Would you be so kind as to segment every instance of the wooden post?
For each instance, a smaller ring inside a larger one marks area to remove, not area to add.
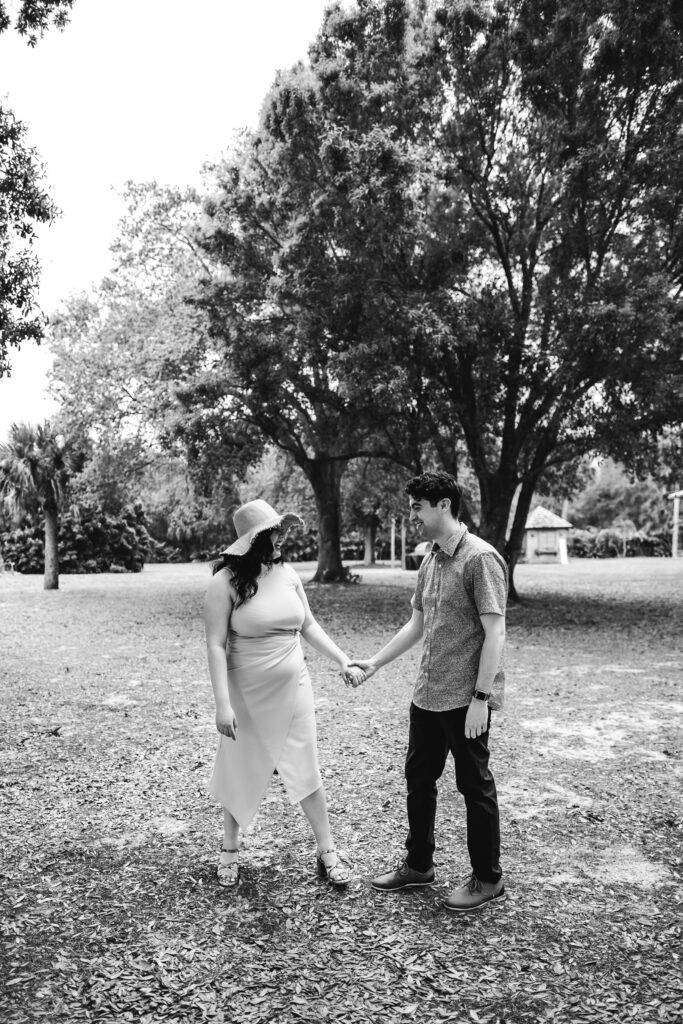
[[[680,500],[683,495],[683,490],[678,490],[666,496],[670,499],[673,499],[673,516],[672,539],[672,558],[678,558],[679,516],[680,508]]]
[[[391,521],[391,536],[390,561],[390,565],[393,569],[395,565],[395,554],[396,532],[396,528],[395,517],[392,516]]]
[[[673,520],[672,556],[675,559],[678,555],[679,516],[680,496],[677,494],[674,499]]]
[[[626,535],[626,521],[622,516],[613,521],[614,527],[619,529],[621,533],[622,545],[622,557],[626,557],[627,550]]]
[[[401,516],[401,567],[404,571],[406,568],[406,525],[405,518]]]

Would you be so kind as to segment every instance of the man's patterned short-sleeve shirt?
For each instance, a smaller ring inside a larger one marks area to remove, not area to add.
[[[507,593],[507,568],[500,554],[488,543],[470,534],[463,523],[442,548],[435,544],[420,566],[416,588],[411,602],[413,607],[424,614],[424,628],[421,660],[413,698],[414,703],[425,710],[443,711],[469,705],[475,688],[481,651],[485,634],[480,619],[481,614],[505,615]],[[489,704],[492,709],[499,709],[503,706],[504,678],[502,660],[493,683]]]

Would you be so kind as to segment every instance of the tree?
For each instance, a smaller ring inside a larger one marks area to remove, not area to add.
[[[22,0],[18,3],[12,3],[10,12],[10,4],[4,0],[0,0],[0,34],[13,26],[20,35],[27,37],[29,45],[34,46],[43,32],[49,28],[51,24],[58,28],[62,28],[67,24],[69,11],[75,0]],[[14,17],[14,26],[12,22],[12,13]]]
[[[458,474],[463,444],[479,487],[479,533],[505,554],[513,572],[532,498],[543,477],[618,439],[622,449],[632,451],[680,412],[681,376],[680,288],[682,279],[681,34],[664,9],[645,2],[519,0],[515,3],[379,4],[363,0],[353,12],[332,8],[311,51],[311,66],[281,78],[265,108],[261,131],[242,165],[228,167],[212,216],[211,256],[229,268],[230,278],[213,290],[213,324],[225,345],[233,396],[277,443],[292,450],[304,470],[313,449],[347,458],[388,453],[387,432],[396,407],[417,412],[417,466],[426,451],[424,421],[444,466]],[[344,431],[358,391],[353,359],[361,361],[374,416],[353,418],[354,445]],[[301,411],[317,426],[320,407],[335,414],[326,434],[302,446]],[[320,365],[333,371],[311,410],[307,374]],[[268,403],[268,393],[282,395],[279,414]],[[391,332],[382,329],[380,310],[392,317]]]
[[[667,6],[636,0],[521,0],[511,2],[436,4],[414,60],[423,70],[426,117],[421,128],[431,139],[430,234],[451,265],[449,283],[438,293],[427,361],[433,434],[457,423],[479,483],[481,503],[480,534],[505,554],[513,570],[534,491],[548,471],[570,464],[580,455],[618,442],[623,456],[681,413],[681,286],[683,282],[683,151],[680,145],[683,55],[680,31]],[[505,540],[514,496],[518,499],[510,536]]]
[[[124,198],[128,206],[112,249],[116,259],[113,271],[92,294],[71,296],[53,317],[48,337],[55,359],[51,375],[51,392],[61,403],[59,422],[68,436],[79,439],[88,461],[73,483],[74,493],[87,503],[97,503],[115,514],[136,499],[144,502],[155,538],[172,542],[185,558],[218,546],[231,534],[230,512],[237,502],[236,485],[248,464],[260,456],[261,443],[241,426],[232,428],[221,418],[221,432],[214,430],[215,414],[198,415],[182,397],[186,384],[211,358],[212,349],[204,312],[189,300],[196,292],[197,274],[207,272],[203,256],[194,243],[191,228],[200,213],[199,199],[194,189],[163,188],[155,183],[127,184]]]
[[[40,341],[44,327],[44,320],[35,307],[35,292],[37,288],[39,269],[36,257],[31,254],[31,246],[35,236],[35,224],[52,221],[55,211],[53,204],[40,185],[41,175],[35,152],[25,145],[26,128],[11,113],[0,104],[0,377],[7,375],[10,369],[9,352],[11,347],[18,347],[26,340]]]
[[[44,517],[45,552],[44,589],[59,589],[58,542],[60,509],[70,475],[77,466],[77,459],[72,449],[54,430],[49,421],[37,427],[25,424],[14,424],[10,427],[9,440],[0,446],[0,496],[13,511],[36,515],[39,511]]]
[[[35,151],[26,145],[26,128],[13,114],[0,102],[0,378],[10,372],[9,353],[11,347],[18,347],[26,340],[41,340],[44,328],[44,320],[34,304],[38,281],[39,265],[31,250],[37,224],[50,222],[55,215],[55,207],[42,186],[42,171]],[[15,12],[14,26],[6,3],[0,1],[0,34],[13,26],[32,46],[50,23],[62,28],[74,0],[22,0]]]
[[[290,450],[321,494],[307,465],[319,451],[328,465],[364,455],[386,455],[396,407],[416,412],[416,469],[427,449],[424,421],[445,468],[460,472],[463,445],[479,486],[479,533],[504,553],[513,572],[533,494],[545,476],[571,466],[581,455],[617,444],[631,455],[680,413],[681,379],[680,289],[682,280],[681,33],[666,9],[649,3],[553,2],[414,4],[379,4],[363,0],[353,12],[332,8],[311,51],[311,66],[282,76],[264,109],[262,128],[242,162],[225,168],[218,199],[212,204],[207,249],[230,273],[211,294],[214,331],[223,342],[228,390],[237,407],[277,443]],[[353,360],[361,361],[372,408],[348,420],[360,394]],[[332,371],[316,393],[310,386],[319,366]],[[383,330],[379,310],[392,317],[391,331]],[[267,399],[280,393],[278,411]]]
[[[143,448],[167,433],[167,421],[174,411],[176,391],[197,365],[207,360],[208,334],[206,319],[199,308],[186,300],[195,293],[197,276],[207,270],[190,234],[190,225],[200,213],[200,200],[194,189],[163,188],[153,183],[127,183],[123,198],[128,206],[111,249],[116,259],[112,271],[91,294],[72,295],[52,318],[48,339],[56,358],[51,390],[69,417],[69,428],[99,441],[106,437],[136,437]]]
[[[215,170],[217,185],[207,207],[209,221],[196,214],[202,253],[184,219],[195,199],[151,186],[129,186],[131,209],[118,251],[120,275],[111,283],[124,316],[114,312],[111,296],[81,315],[74,307],[53,332],[61,349],[56,372],[71,409],[86,411],[83,421],[111,424],[112,415],[144,415],[151,423],[164,405],[164,436],[181,442],[193,466],[211,464],[239,444],[258,458],[257,436],[288,453],[305,474],[316,496],[319,526],[319,579],[345,578],[339,543],[342,475],[351,459],[368,454],[394,458],[413,471],[420,469],[420,359],[412,325],[410,262],[415,252],[410,187],[417,161],[397,132],[407,91],[399,87],[405,2],[363,3],[352,13],[334,7],[327,16],[313,52],[311,68],[298,67],[280,76],[264,105],[260,132],[243,136],[226,162]],[[168,365],[190,308],[208,311],[210,328],[192,333],[180,374]],[[349,39],[355,39],[375,79],[389,78],[371,91],[346,56]],[[142,279],[150,303],[157,304],[167,326],[158,342],[158,324],[139,314],[146,302],[132,298]],[[193,301],[193,289],[204,281],[203,303]],[[178,254],[190,265],[189,281],[184,280]],[[393,357],[399,344],[407,350],[400,363]],[[406,386],[418,393],[405,402]]]
[[[360,459],[355,461],[346,477],[344,490],[345,524],[359,528],[363,537],[364,546],[363,565],[374,565],[378,533],[390,518],[405,516],[407,499],[404,489],[408,478],[405,470],[395,464],[378,459]]]
[[[659,485],[650,477],[632,480],[620,465],[611,460],[606,460],[594,468],[591,480],[572,498],[569,510],[569,519],[576,528],[594,527],[602,529],[617,525],[620,520],[632,523],[634,529],[648,532],[666,530],[671,513],[670,503],[666,499],[666,489]]]
[[[308,479],[315,496],[319,523],[319,559],[316,581],[345,580],[340,548],[341,479],[350,461],[363,456],[394,458],[415,469],[419,463],[418,431],[405,411],[406,374],[419,368],[419,358],[394,360],[397,346],[412,347],[414,334],[402,326],[411,293],[410,268],[404,256],[414,248],[411,186],[415,174],[409,145],[401,138],[405,2],[394,0],[383,3],[362,2],[352,11],[331,7],[310,54],[310,64],[280,74],[263,107],[258,133],[245,137],[241,150],[216,170],[217,188],[205,207],[208,217],[202,228],[202,245],[223,274],[205,281],[205,300],[218,350],[216,361],[189,392],[193,406],[215,410],[220,404],[290,455]]]
[[[303,519],[309,530],[315,524],[316,512],[315,503],[306,477],[288,454],[276,446],[270,445],[265,448],[260,459],[249,466],[239,487],[239,497],[241,503],[262,497],[278,510],[296,511]]]

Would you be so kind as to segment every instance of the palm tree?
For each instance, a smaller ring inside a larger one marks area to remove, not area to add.
[[[45,552],[44,589],[58,589],[58,546],[59,512],[72,467],[71,453],[67,444],[56,432],[50,421],[35,427],[27,423],[11,424],[8,442],[0,445],[0,497],[13,512],[22,512],[30,515],[42,511],[45,521]]]

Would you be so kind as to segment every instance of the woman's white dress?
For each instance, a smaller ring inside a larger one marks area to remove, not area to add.
[[[306,612],[298,593],[301,583],[295,571],[287,564],[276,564],[260,574],[257,594],[231,612],[228,640],[228,682],[230,698],[237,722],[236,740],[221,735],[209,792],[229,811],[244,830],[251,821],[264,795],[276,766],[292,803],[299,802],[322,785],[317,756],[317,741],[312,687],[299,636]]]

